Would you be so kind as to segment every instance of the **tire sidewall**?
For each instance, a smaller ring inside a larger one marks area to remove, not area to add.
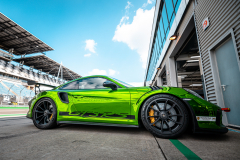
[[[56,126],[57,116],[57,110],[55,102],[51,99],[49,98],[43,98],[41,99],[35,104],[33,109],[33,113],[32,118],[33,116],[33,122],[36,127],[40,129],[48,129],[52,128]],[[50,102],[52,104],[53,108],[53,115],[49,123],[45,124],[46,125],[41,125],[40,123],[40,125],[36,123],[35,111],[37,107],[40,103],[44,102],[45,101]]]
[[[146,100],[143,105],[141,111],[141,118],[142,122],[146,129],[154,135],[160,138],[175,138],[179,136],[183,133],[184,133],[188,126],[189,120],[188,112],[185,106],[179,99],[174,96],[166,94],[157,94],[159,95],[155,95]],[[160,131],[154,127],[150,126],[146,121],[147,117],[145,115],[147,108],[147,106],[154,100],[159,98],[165,98],[173,101],[180,107],[182,111],[184,116],[183,120],[183,124],[179,126],[182,127],[176,132],[172,134],[168,134],[166,135],[160,133],[162,132],[158,132]]]

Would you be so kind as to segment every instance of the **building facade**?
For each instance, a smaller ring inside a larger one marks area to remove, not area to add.
[[[240,114],[240,37],[240,0],[234,0],[157,0],[156,5],[148,56],[148,62],[145,77],[145,85],[156,85],[160,86],[165,85],[192,89],[207,100],[224,108],[230,108],[231,112],[223,114],[223,124],[231,126],[240,127],[240,120],[237,115]]]

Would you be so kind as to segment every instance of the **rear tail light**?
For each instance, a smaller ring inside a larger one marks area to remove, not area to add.
[[[230,108],[221,108],[221,110],[226,112],[230,112]]]

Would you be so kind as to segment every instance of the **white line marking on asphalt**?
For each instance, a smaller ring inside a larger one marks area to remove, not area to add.
[[[1,116],[0,114],[0,118],[4,118],[15,117],[25,117],[27,115],[23,115],[13,116]]]

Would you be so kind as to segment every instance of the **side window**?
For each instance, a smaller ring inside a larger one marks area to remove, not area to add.
[[[107,79],[98,77],[94,77],[92,78],[88,78],[79,80],[79,89],[102,89],[107,88],[103,86],[103,84],[106,80],[107,82]]]
[[[79,85],[78,84],[79,82],[78,81],[74,81],[74,82],[69,83],[65,85],[60,88],[62,90],[74,90],[79,89]]]

